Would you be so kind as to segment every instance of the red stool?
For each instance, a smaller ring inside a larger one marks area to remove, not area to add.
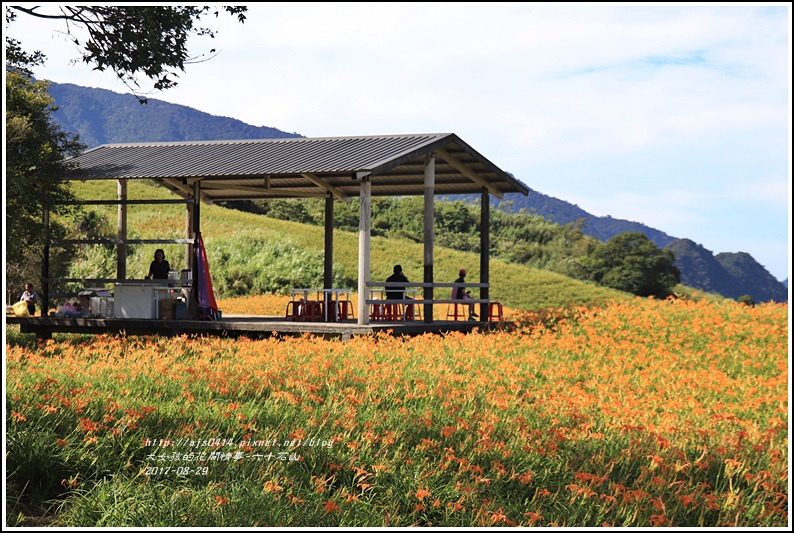
[[[289,301],[287,305],[285,313],[285,318],[290,318],[294,321],[300,320],[300,305],[303,302],[295,301]]]
[[[447,304],[447,318],[449,320],[451,316],[456,322],[459,316],[461,320],[466,318],[464,311],[464,304],[453,303],[455,304]],[[458,306],[461,306],[459,311]]]
[[[372,304],[372,308],[370,314],[370,321],[379,321],[383,320],[383,304]]]
[[[384,304],[384,320],[389,321],[397,321],[402,320],[399,304],[390,304],[386,303],[388,304]]]
[[[315,300],[309,300],[305,302],[304,301],[303,312],[301,315],[302,319],[306,321],[323,321],[323,303]]]
[[[338,317],[340,320],[349,319],[354,319],[353,309],[352,304],[349,300],[342,300],[338,302],[339,311],[338,312]]]
[[[501,302],[493,302],[489,302],[488,321],[494,320],[499,322],[504,321],[503,311],[503,307]]]

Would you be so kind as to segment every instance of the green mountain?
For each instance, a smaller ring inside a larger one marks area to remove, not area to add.
[[[211,115],[186,106],[151,99],[143,106],[134,96],[101,89],[51,82],[50,92],[59,108],[52,116],[66,131],[77,133],[90,148],[109,143],[294,138],[304,136],[264,126],[252,126],[235,119]],[[573,204],[530,190],[529,195],[507,194],[504,199],[494,201],[494,207],[509,213],[523,211],[541,216],[562,225],[584,219],[583,232],[604,242],[620,233],[638,231],[644,234],[659,247],[671,247],[677,258],[676,266],[681,270],[683,283],[695,288],[733,298],[748,294],[756,301],[787,301],[787,287],[775,279],[748,254],[721,254],[715,258],[710,252],[702,248],[695,253],[699,245],[673,245],[681,240],[637,222],[592,215]]]
[[[729,253],[723,252],[714,256],[720,265],[737,281],[749,279],[755,280],[753,288],[754,293],[749,293],[756,302],[773,300],[778,302],[787,301],[787,287],[770,275],[763,266],[758,263],[751,255],[744,252]]]
[[[696,287],[707,292],[711,292],[735,299],[745,295],[751,296],[755,302],[775,301],[780,302],[787,301],[787,288],[777,280],[747,253],[721,253],[716,256],[702,246],[688,239],[677,239],[667,246],[676,256],[676,265],[681,271],[681,284]]]
[[[271,127],[256,127],[232,118],[214,116],[185,106],[149,99],[147,104],[140,104],[132,94],[122,94],[102,89],[81,87],[73,84],[60,84],[51,82],[49,91],[60,109],[52,116],[67,131],[80,134],[80,138],[89,148],[112,143],[186,141],[288,138],[303,137],[296,133],[287,133]]]

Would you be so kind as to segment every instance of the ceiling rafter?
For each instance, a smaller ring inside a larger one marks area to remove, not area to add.
[[[161,178],[153,178],[154,181],[167,188],[179,195],[185,198],[193,196],[193,190],[192,186],[180,183],[175,180],[168,180]],[[201,191],[198,199],[208,205],[212,205],[214,200]],[[127,180],[131,178],[123,178]]]
[[[310,173],[302,173],[301,175],[319,187],[331,193],[335,197],[340,200],[345,202],[349,202],[349,197],[346,195],[339,189],[331,185],[320,178],[314,174]]]
[[[446,161],[450,165],[467,177],[476,183],[487,189],[491,194],[500,199],[503,199],[503,193],[497,188],[473,171],[444,149],[439,148],[434,151],[434,153]]]

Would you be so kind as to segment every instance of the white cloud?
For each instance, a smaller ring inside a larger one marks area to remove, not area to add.
[[[768,205],[770,209],[779,210],[786,210],[791,202],[791,181],[785,181],[782,177],[768,176],[762,176],[754,180],[750,179],[743,182],[738,181],[731,186],[731,188],[725,191],[727,197],[738,204],[747,203],[753,204]]]
[[[671,190],[652,195],[634,192],[624,192],[595,198],[571,196],[567,201],[578,205],[591,214],[602,217],[608,215],[616,218],[639,222],[678,237],[684,237],[693,224],[703,223],[706,219],[705,213],[699,211],[713,199],[710,194],[679,190]]]

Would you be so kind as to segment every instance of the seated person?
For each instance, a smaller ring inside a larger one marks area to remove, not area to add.
[[[464,269],[459,270],[459,278],[454,283],[460,285],[453,287],[452,299],[471,299],[470,291],[465,291],[465,287],[461,286],[465,283],[465,277],[468,272]],[[479,316],[476,314],[474,303],[469,304],[469,320],[473,320]]]
[[[386,285],[386,299],[392,299],[399,300],[406,299],[405,292],[405,287],[397,287]],[[395,265],[393,268],[393,274],[386,279],[386,283],[391,282],[409,283],[408,278],[403,274],[401,265]],[[406,306],[406,316],[412,319],[413,315],[413,304]]]
[[[407,277],[403,274],[401,265],[395,265],[393,268],[393,274],[386,279],[386,283],[391,282],[409,283]],[[405,299],[405,294],[404,287],[389,287],[387,284],[386,289],[387,289],[386,296],[387,299]]]

